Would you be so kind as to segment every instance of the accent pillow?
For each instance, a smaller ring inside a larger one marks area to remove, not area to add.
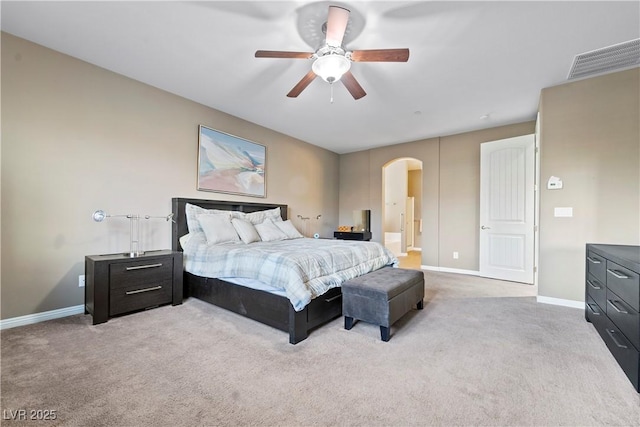
[[[239,237],[231,222],[231,218],[229,214],[202,214],[197,216],[197,219],[204,232],[208,244],[214,244],[234,242],[239,242]]]
[[[281,212],[279,207],[273,209],[253,212],[244,214],[244,218],[250,221],[254,225],[262,223],[267,219],[271,219],[274,222],[282,221]]]
[[[289,219],[285,221],[280,221],[273,223],[286,235],[288,239],[293,239],[300,238],[304,237],[295,227]]]
[[[287,239],[287,235],[276,226],[274,222],[267,218],[264,222],[255,225],[255,228],[260,236],[261,240],[266,242],[270,241],[285,240]]]
[[[261,239],[254,225],[249,221],[245,219],[236,218],[232,218],[231,221],[234,228],[237,233],[242,241],[246,244],[255,242],[259,242]]]

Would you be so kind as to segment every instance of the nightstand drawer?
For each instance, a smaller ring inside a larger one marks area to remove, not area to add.
[[[123,288],[162,281],[167,281],[171,282],[173,271],[173,258],[169,257],[139,260],[132,262],[114,263],[110,265],[110,289]]]
[[[172,301],[172,281],[170,277],[168,280],[158,281],[157,280],[143,285],[135,285],[122,288],[111,289],[110,296],[110,304],[109,315],[115,315],[168,303]]]

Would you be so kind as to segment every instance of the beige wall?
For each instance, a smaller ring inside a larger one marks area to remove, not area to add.
[[[540,231],[539,296],[584,301],[585,243],[640,244],[640,108],[640,70],[630,70],[547,88],[542,91],[540,105],[540,118],[541,124],[540,147],[541,183],[545,184],[552,174],[563,179],[564,188],[560,190],[540,190]],[[573,218],[556,218],[553,213],[555,207],[573,207]]]
[[[3,319],[84,304],[84,290],[78,287],[78,275],[84,274],[84,255],[127,251],[129,245],[127,220],[110,219],[102,223],[92,222],[90,213],[99,208],[113,214],[126,213],[165,215],[171,211],[171,197],[182,197],[284,203],[290,206],[289,216],[296,222],[298,214],[308,216],[322,214],[321,222],[314,226],[329,236],[338,224],[338,155],[61,54],[2,32],[2,111],[1,294]],[[197,136],[199,123],[267,145],[267,197],[262,199],[196,191]],[[144,249],[170,248],[170,225],[160,220],[144,222]]]
[[[403,157],[411,157],[423,161],[422,188],[422,207],[423,233],[417,245],[422,248],[422,265],[475,271],[479,269],[478,258],[480,143],[534,133],[534,121],[518,124],[389,146],[347,154],[340,156],[340,222],[347,222],[352,209],[371,209],[373,241],[381,241],[382,177],[382,167],[392,160]],[[459,251],[459,259],[453,260],[452,251]],[[363,196],[368,192],[368,200]]]

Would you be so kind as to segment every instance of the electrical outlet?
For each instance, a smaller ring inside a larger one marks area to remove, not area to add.
[[[79,275],[78,280],[78,286],[80,287],[84,287],[85,285],[85,275]]]
[[[454,251],[453,254],[453,259],[458,259],[459,257],[459,253],[456,251]]]

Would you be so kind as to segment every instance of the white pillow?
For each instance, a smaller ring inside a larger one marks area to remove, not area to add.
[[[262,223],[267,219],[271,219],[274,222],[282,221],[281,212],[279,207],[273,209],[253,212],[244,214],[244,218],[250,221],[254,225]]]
[[[208,244],[215,244],[233,242],[239,242],[239,237],[231,222],[230,214],[202,214],[197,216],[197,219],[204,232]]]
[[[304,237],[295,227],[289,219],[285,221],[280,221],[273,223],[286,235],[288,239],[293,239],[300,238]]]
[[[182,247],[184,250],[185,246],[192,236],[192,234],[188,233],[179,238],[179,242],[181,247]]]
[[[268,219],[263,222],[254,226],[260,236],[261,240],[266,242],[270,241],[285,240],[287,239],[287,235],[276,226],[273,221]]]
[[[260,236],[257,231],[253,224],[247,220],[238,218],[232,218],[231,222],[234,228],[242,241],[246,244],[257,242],[261,240]]]
[[[187,203],[185,205],[185,214],[189,232],[192,233],[202,232],[203,230],[199,223],[198,218],[197,220],[198,215],[207,214],[221,214],[228,215],[231,217],[242,217],[244,214],[238,211],[232,211],[213,209],[206,209],[199,206]]]

